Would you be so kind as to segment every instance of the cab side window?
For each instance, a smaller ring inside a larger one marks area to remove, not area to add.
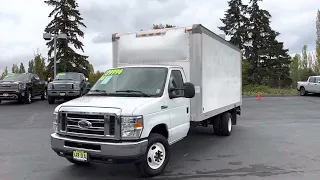
[[[315,80],[317,79],[314,77],[310,77],[309,82],[313,83],[317,82]]]
[[[183,88],[183,78],[181,72],[182,71],[176,70],[172,70],[169,83],[169,89],[170,87],[173,88]],[[184,91],[182,90],[175,90],[174,93],[178,96],[182,96],[184,95]]]

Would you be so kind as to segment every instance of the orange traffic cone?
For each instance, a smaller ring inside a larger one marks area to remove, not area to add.
[[[258,94],[257,99],[259,102],[261,100],[261,96],[259,92]]]

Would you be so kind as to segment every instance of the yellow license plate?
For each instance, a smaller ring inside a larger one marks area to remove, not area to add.
[[[65,96],[65,93],[60,93],[60,96]]]
[[[3,94],[3,96],[7,97],[8,96],[10,95],[8,94]]]
[[[73,152],[73,159],[80,161],[88,161],[88,153],[83,151],[76,150],[74,151]]]

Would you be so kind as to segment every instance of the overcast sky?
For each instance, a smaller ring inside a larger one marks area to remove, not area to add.
[[[104,71],[111,66],[111,43],[110,45],[111,34],[117,32],[129,32],[151,28],[152,24],[165,23],[180,26],[186,26],[199,23],[207,27],[216,33],[221,33],[216,27],[222,25],[219,19],[223,17],[224,11],[228,8],[226,0],[115,0],[78,0],[81,13],[87,28],[82,30],[85,32],[84,43],[85,54],[89,56],[90,62],[94,65],[95,69]],[[47,6],[42,0],[11,0],[1,2],[0,11],[0,73],[6,65],[11,72],[12,63],[18,63],[23,62],[27,68],[27,63],[38,49],[45,57],[48,50],[42,37],[43,30],[49,22],[48,15],[52,8]],[[317,9],[320,8],[318,0],[310,0],[306,1],[298,0],[267,0],[261,3],[261,7],[268,10],[272,16],[272,27],[282,34],[278,39],[284,42],[285,48],[289,48],[290,53],[300,53],[303,45],[307,44],[310,51],[314,51],[315,47],[316,31],[315,24]],[[243,0],[246,4],[248,0]]]

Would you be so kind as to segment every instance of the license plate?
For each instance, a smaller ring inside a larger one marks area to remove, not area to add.
[[[60,96],[65,96],[65,93],[60,93]]]
[[[76,150],[74,151],[73,152],[73,159],[80,161],[88,161],[88,153],[83,151]]]
[[[3,96],[7,97],[8,96],[10,95],[8,94],[3,94]]]

